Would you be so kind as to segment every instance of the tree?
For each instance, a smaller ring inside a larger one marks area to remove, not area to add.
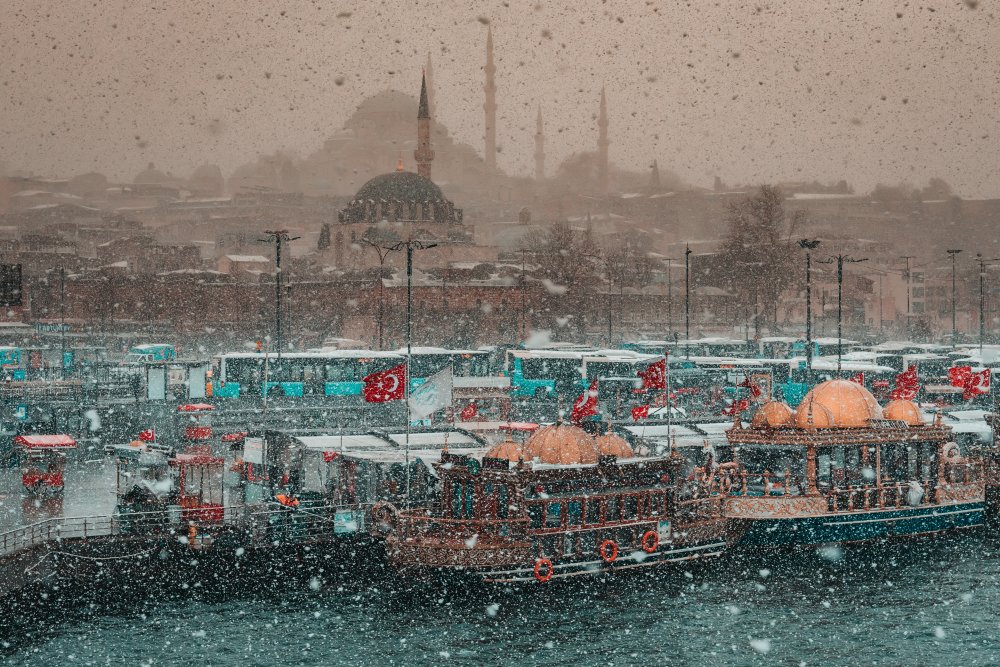
[[[753,305],[755,325],[758,330],[761,320],[770,316],[774,324],[774,306],[783,290],[794,281],[796,275],[794,248],[787,235],[783,193],[778,189],[764,184],[756,195],[731,203],[728,208],[726,216],[728,231],[721,253],[725,284],[744,303]]]
[[[330,224],[324,223],[321,228],[320,234],[318,239],[317,246],[318,250],[325,250],[331,245]]]

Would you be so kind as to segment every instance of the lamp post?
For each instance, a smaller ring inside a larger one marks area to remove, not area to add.
[[[362,238],[360,242],[374,248],[377,254],[379,261],[379,296],[377,326],[379,351],[384,349],[384,267],[388,254],[394,250],[394,247],[382,246],[367,238]]]
[[[867,258],[856,259],[840,254],[820,262],[823,263],[831,263],[836,262],[837,266],[838,293],[837,312],[837,336],[838,340],[837,349],[837,374],[840,375],[842,363],[842,293],[843,275],[843,266],[844,262],[853,263],[867,262]]]
[[[911,303],[911,279],[910,260],[914,258],[914,256],[901,256],[901,259],[905,259],[906,265],[904,277],[906,281],[906,301],[907,305],[906,310],[906,328],[907,338],[910,338]]]
[[[821,242],[817,239],[800,239],[799,246],[805,250],[806,258],[806,348],[807,368],[810,372],[812,368],[813,353],[811,319],[811,251],[818,247]]]
[[[282,251],[282,244],[301,237],[290,237],[287,230],[265,230],[264,233],[270,237],[262,242],[274,242],[276,255],[275,281],[276,285],[275,298],[275,337],[277,358],[280,362],[283,347],[282,324],[282,271],[281,267]]]
[[[956,288],[956,262],[957,254],[961,253],[962,249],[948,249],[947,252],[951,257],[952,261],[952,346],[955,347],[957,340],[957,328],[956,307],[957,303]]]
[[[689,359],[690,353],[690,258],[692,252],[688,244],[686,244],[685,251],[685,336],[686,340],[685,357]]]

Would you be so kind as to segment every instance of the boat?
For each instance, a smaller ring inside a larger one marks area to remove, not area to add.
[[[427,507],[402,509],[384,517],[389,529],[385,539],[387,559],[402,576],[420,578],[454,575],[470,576],[489,583],[543,584],[554,580],[649,568],[721,555],[725,547],[725,521],[721,512],[721,498],[695,492],[683,472],[684,459],[674,453],[656,455],[610,431],[594,435],[577,426],[558,423],[540,428],[522,445],[510,439],[496,444],[480,458],[443,451],[434,466],[442,489],[437,503]]]
[[[13,442],[19,450],[23,461],[22,474],[22,485],[29,496],[40,498],[50,498],[61,497],[65,488],[64,474],[67,456],[67,452],[77,448],[77,441],[66,434],[24,434],[16,437]]]
[[[774,400],[759,406],[748,427],[736,421],[726,433],[729,451],[718,451],[718,463],[702,471],[708,485],[724,496],[723,511],[729,521],[729,539],[734,545],[754,548],[811,546],[852,543],[934,534],[982,525],[984,517],[984,450],[955,442],[952,430],[938,415],[928,422],[913,401],[893,400],[883,408],[868,390],[854,381],[835,379],[813,386],[795,412],[786,404]]]

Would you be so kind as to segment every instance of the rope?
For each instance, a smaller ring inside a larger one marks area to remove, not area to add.
[[[127,555],[119,556],[97,557],[87,556],[60,551],[51,551],[43,556],[34,564],[25,568],[25,574],[31,573],[49,557],[54,555],[71,557],[83,560],[96,561],[109,561],[129,559],[148,554],[156,549],[152,548],[146,550]]]

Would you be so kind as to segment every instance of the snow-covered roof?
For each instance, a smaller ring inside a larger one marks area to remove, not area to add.
[[[233,262],[248,263],[269,263],[268,259],[262,256],[256,255],[226,255],[225,257]]]

